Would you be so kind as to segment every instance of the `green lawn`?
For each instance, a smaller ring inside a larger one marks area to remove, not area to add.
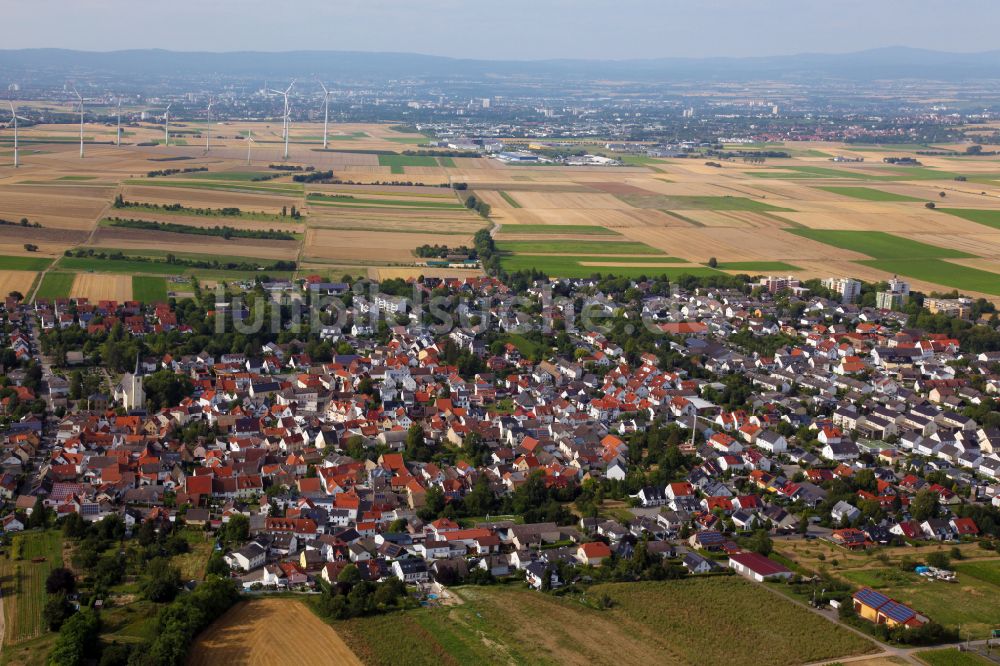
[[[132,281],[133,295],[133,299],[139,301],[148,303],[153,302],[166,302],[168,297],[166,279],[161,277],[143,276],[133,276]]]
[[[780,261],[751,261],[749,262],[733,262],[719,263],[716,268],[719,270],[729,271],[756,272],[787,272],[799,270],[799,267]]]
[[[963,258],[972,258],[973,255],[951,249],[926,244],[888,233],[875,231],[827,230],[800,228],[786,229],[790,233],[833,246],[867,255],[878,260],[897,260]]]
[[[844,196],[868,201],[887,202],[918,202],[923,200],[916,198],[897,194],[871,188],[861,187],[820,187],[819,189]]]
[[[50,266],[53,260],[48,258],[24,256],[0,256],[0,270],[8,270],[39,271],[44,270]]]
[[[1000,588],[1000,560],[990,560],[986,561],[974,561],[954,563],[952,568],[960,574],[964,576],[969,576],[994,585]]]
[[[953,208],[937,208],[939,211],[962,218],[969,221],[991,227],[996,229],[1000,229],[1000,210],[957,209]]]
[[[935,283],[963,291],[975,291],[1000,296],[1000,274],[960,265],[937,259],[924,259],[919,261],[903,260],[879,260],[858,262],[887,272]]]
[[[616,197],[634,207],[664,210],[705,210],[724,211],[728,210],[758,212],[791,212],[791,209],[783,208],[769,204],[759,200],[744,197],[724,196],[681,196],[650,194],[617,194]]]
[[[75,278],[75,273],[48,272],[45,275],[35,295],[35,299],[52,299],[69,297]]]
[[[640,242],[630,241],[611,242],[607,241],[577,240],[520,240],[518,241],[500,241],[496,243],[496,248],[502,252],[515,253],[544,253],[567,254],[612,255],[625,254],[662,255],[662,251]]]
[[[537,224],[509,224],[502,227],[500,234],[579,235],[621,236],[619,232],[604,227],[591,225],[559,225]]]
[[[500,196],[513,208],[521,208],[521,205],[508,193],[504,191],[499,191]]]

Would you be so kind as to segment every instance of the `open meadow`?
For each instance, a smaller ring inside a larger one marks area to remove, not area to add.
[[[624,166],[509,165],[489,158],[415,154],[430,137],[379,124],[333,124],[328,150],[321,149],[322,124],[297,122],[291,132],[289,160],[282,160],[281,125],[271,122],[220,122],[210,154],[203,151],[200,124],[178,121],[176,129],[185,145],[155,145],[162,138],[153,124],[130,129],[126,145],[114,147],[112,127],[86,125],[87,156],[81,161],[70,125],[37,125],[22,130],[23,167],[0,166],[0,219],[12,224],[0,227],[0,251],[6,258],[31,255],[53,259],[78,247],[115,248],[131,252],[162,251],[300,262],[294,275],[331,271],[378,272],[379,266],[406,274],[425,263],[413,252],[419,245],[467,246],[476,230],[493,224],[506,270],[536,268],[556,276],[710,274],[706,264],[714,257],[723,272],[778,273],[807,277],[851,276],[873,281],[900,275],[923,291],[961,291],[1000,302],[1000,169],[991,158],[921,156],[918,167],[882,163],[882,158],[915,157],[920,145],[866,146],[813,142],[768,145],[789,155],[749,165],[741,160],[657,159],[627,154]],[[295,182],[298,171],[271,169],[271,165],[332,172],[337,182]],[[492,207],[489,221],[463,206],[469,194]],[[120,273],[123,265],[82,269],[64,263],[58,270]],[[62,293],[63,284],[46,276],[40,293]],[[22,288],[29,276],[4,277],[4,288]],[[603,145],[580,139],[578,148],[606,154]],[[0,270],[38,271],[44,268],[0,265]],[[256,138],[247,165],[247,133]],[[115,195],[122,195],[129,207],[113,207]],[[467,190],[453,191],[450,183],[466,183]],[[0,143],[10,139],[8,130],[0,130]],[[838,156],[865,162],[833,162]],[[197,276],[197,268],[176,272]]]

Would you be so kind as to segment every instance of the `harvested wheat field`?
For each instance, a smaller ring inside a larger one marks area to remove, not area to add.
[[[91,245],[124,250],[151,250],[225,256],[249,257],[262,259],[289,260],[295,259],[298,253],[299,243],[293,240],[252,239],[234,238],[227,240],[220,237],[120,228],[101,228],[94,234]]]
[[[381,232],[371,231],[356,231],[310,228],[307,233],[304,248],[304,255],[308,258],[355,262],[383,262],[414,263],[413,249],[423,244],[456,246],[461,245],[471,245],[473,236],[433,234]]]
[[[31,271],[0,270],[0,297],[5,297],[13,291],[18,291],[23,295],[27,295],[38,273]]]
[[[294,664],[298,666],[358,665],[362,663],[331,626],[324,623],[301,602],[289,599],[257,599],[240,603],[207,628],[192,646],[187,666],[215,666],[219,664],[230,666],[275,666],[279,664]]]
[[[101,194],[102,190],[96,190],[95,196],[73,195],[61,189],[38,186],[13,185],[0,188],[0,218],[18,220],[27,217],[31,223],[39,223],[47,228],[52,227],[66,229],[88,229],[92,228],[101,212],[110,202],[110,197],[106,197]]]
[[[107,300],[125,301],[132,299],[132,275],[117,275],[81,273],[76,275],[70,295],[74,297],[86,297],[92,301]]]
[[[126,200],[138,202],[165,205],[180,203],[188,207],[217,208],[236,207],[245,212],[257,212],[278,213],[283,206],[301,206],[302,197],[296,194],[287,195],[279,194],[259,194],[201,189],[148,186],[144,185],[125,185],[124,196]]]
[[[659,229],[637,228],[620,229],[622,234],[630,240],[640,241],[657,248],[672,256],[677,256],[697,262],[706,262],[711,257],[715,257],[721,262],[782,260],[798,264],[797,259],[821,261],[826,260],[862,260],[870,258],[865,255],[802,238],[777,229],[764,234],[755,229],[721,228],[679,228]]]

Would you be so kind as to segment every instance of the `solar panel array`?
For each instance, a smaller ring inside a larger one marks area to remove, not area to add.
[[[891,601],[891,599],[885,595],[869,588],[863,588],[853,595],[860,602],[872,608],[877,609],[881,608],[882,606]]]
[[[879,612],[896,622],[900,623],[904,623],[913,618],[916,614],[913,610],[906,606],[894,601],[889,601],[885,606],[879,609]]]

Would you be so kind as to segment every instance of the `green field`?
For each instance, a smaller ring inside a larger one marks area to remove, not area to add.
[[[41,635],[45,630],[42,618],[42,612],[46,599],[45,582],[50,570],[62,566],[62,536],[58,530],[43,531],[28,531],[14,537],[21,545],[14,545],[0,560],[0,571],[4,611],[5,630],[4,639],[5,645],[18,643]],[[15,550],[20,550],[21,559],[10,559]]]
[[[953,172],[936,170],[926,167],[885,165],[862,171],[816,166],[782,166],[777,170],[755,170],[746,172],[751,176],[761,178],[788,179],[817,178],[833,178],[878,181],[946,180],[952,180],[961,174]],[[996,178],[996,174],[980,174],[977,178]]]
[[[781,261],[752,261],[748,262],[733,262],[719,263],[716,268],[725,271],[738,271],[751,273],[756,272],[787,272],[800,270],[798,267]]]
[[[515,234],[562,235],[566,234],[576,235],[621,236],[619,232],[604,227],[591,225],[559,225],[537,224],[510,224],[502,227],[500,234]]]
[[[257,172],[251,171],[203,171],[176,175],[185,178],[230,181],[234,181],[255,182],[254,179],[273,174],[275,172],[261,171]],[[267,181],[255,181],[258,182],[269,182]]]
[[[820,187],[819,189],[844,196],[868,201],[887,202],[918,202],[923,200],[916,198],[897,194],[871,188],[861,187]]]
[[[497,663],[526,664],[728,664],[739,666],[764,663],[779,666],[826,660],[873,651],[874,644],[735,576],[709,579],[598,585],[587,591],[588,600],[606,594],[612,601],[612,608],[600,611],[569,598],[559,598],[515,587],[463,587],[455,590],[465,603],[447,608],[418,610],[335,623],[335,627],[362,661],[369,664],[474,664]]]
[[[415,167],[434,167],[438,166],[438,162],[434,156],[401,155],[389,155],[379,154],[378,157],[379,166],[386,167],[391,167],[391,173],[398,174],[404,173],[403,168],[408,166]]]
[[[891,273],[935,283],[963,291],[975,291],[1000,296],[1000,274],[935,259],[926,259],[921,261],[898,260],[878,260],[857,262]]]
[[[840,576],[860,586],[866,585],[878,589],[892,598],[925,614],[933,620],[947,626],[955,627],[962,625],[963,637],[986,638],[991,630],[1000,625],[1000,586],[977,576],[987,578],[1000,576],[1000,559],[957,564],[958,568],[974,565],[979,576],[959,572],[958,584],[930,580],[911,572],[904,572],[896,568],[881,568],[838,572]]]
[[[876,231],[825,230],[801,228],[787,229],[787,232],[836,247],[864,254],[878,260],[899,260],[961,258],[972,258],[973,255],[951,249],[926,244],[895,235]]]
[[[133,295],[133,299],[139,301],[147,303],[156,302],[167,302],[167,287],[165,278],[148,276],[133,276],[132,281]]]
[[[426,143],[429,140],[423,136],[418,137],[386,137],[386,140],[390,142],[404,144],[417,145]]]
[[[502,252],[522,254],[529,253],[612,255],[640,254],[645,255],[663,255],[662,251],[640,242],[630,241],[615,242],[583,240],[521,240],[517,241],[501,241],[496,243],[497,249]]]
[[[185,267],[180,265],[173,265],[162,262],[146,262],[126,259],[118,260],[112,260],[89,257],[64,257],[59,260],[58,268],[68,270],[81,272],[122,273],[148,273],[162,275],[178,275],[184,272]]]
[[[1000,229],[1000,210],[955,209],[953,208],[938,208],[939,211],[962,218],[969,221],[991,227],[996,229]]]
[[[75,273],[47,272],[43,278],[35,295],[35,299],[48,299],[65,298],[69,296],[75,279]]]
[[[0,270],[42,271],[51,265],[53,260],[48,258],[24,256],[0,256]]]
[[[695,210],[769,212],[791,212],[791,209],[774,206],[759,200],[744,197],[724,196],[691,196],[648,194],[617,194],[616,197],[634,207],[665,210]]]
[[[681,275],[706,276],[719,275],[719,271],[696,264],[683,265],[630,266],[629,264],[641,263],[645,264],[663,261],[665,263],[682,261],[671,257],[621,257],[563,256],[518,255],[504,256],[501,261],[504,269],[510,272],[522,270],[539,270],[554,277],[587,278],[595,274],[614,275],[626,277],[653,276],[663,276],[669,279],[675,279]],[[621,264],[613,266],[585,266],[582,262],[603,262]]]
[[[508,193],[504,191],[499,191],[499,195],[513,208],[521,208],[521,205]]]
[[[456,164],[453,158],[448,156],[438,157],[437,159],[439,166],[447,168],[456,168]]]

